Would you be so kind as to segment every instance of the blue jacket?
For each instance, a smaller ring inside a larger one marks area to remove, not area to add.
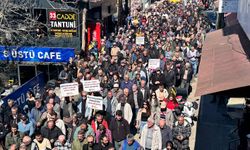
[[[131,91],[132,91],[132,87],[134,83],[133,81],[129,80],[128,82],[122,81],[120,86],[122,90],[126,88],[127,88]]]
[[[25,126],[24,126],[22,122],[19,122],[18,125],[18,131],[25,134],[26,133],[30,136],[32,136],[34,132],[35,128],[34,130],[34,126],[32,122],[28,121],[27,122]]]
[[[130,147],[130,149],[133,148],[133,150],[139,150],[140,148],[140,144],[136,141],[134,141],[134,142],[131,146],[128,145],[127,139],[125,139],[122,145],[122,150],[128,150],[129,148]]]

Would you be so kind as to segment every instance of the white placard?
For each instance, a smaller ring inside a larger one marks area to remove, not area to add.
[[[103,98],[102,97],[94,96],[89,96],[88,94],[86,103],[87,107],[88,107],[92,109],[102,110],[103,108]]]
[[[83,90],[87,92],[97,92],[101,90],[100,85],[100,81],[98,80],[86,80],[82,81],[83,86]]]
[[[60,87],[61,97],[65,97],[78,95],[79,93],[79,88],[78,83],[64,83],[66,84],[61,84]]]
[[[145,37],[136,37],[136,44],[139,45],[144,45],[145,41]]]
[[[238,8],[238,0],[220,0],[219,3],[219,13],[224,13],[237,12]]]
[[[149,59],[148,68],[150,69],[154,69],[152,70],[159,68],[160,66],[160,59]]]

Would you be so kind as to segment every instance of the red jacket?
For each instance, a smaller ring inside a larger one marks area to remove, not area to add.
[[[174,103],[174,101],[167,101],[167,107],[168,109],[173,110],[177,107],[178,107],[178,103]]]
[[[97,121],[93,120],[92,119],[91,126],[94,131],[95,133],[97,129]],[[107,121],[103,119],[102,124],[106,129],[110,129],[108,127],[108,125]]]

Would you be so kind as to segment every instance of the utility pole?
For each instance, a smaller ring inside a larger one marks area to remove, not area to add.
[[[86,28],[86,21],[87,13],[89,2],[89,0],[83,0],[83,4],[82,15],[82,43],[81,47],[82,51],[85,51],[86,45],[86,36],[85,38],[86,32],[85,34]]]

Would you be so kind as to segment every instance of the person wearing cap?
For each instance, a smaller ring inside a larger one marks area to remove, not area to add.
[[[29,118],[25,115],[21,115],[20,120],[21,120],[18,124],[18,131],[26,135],[32,136],[34,132],[35,128],[34,130],[34,126],[32,122],[27,119]]]
[[[127,103],[124,95],[121,95],[119,99],[120,102],[117,104],[116,111],[121,110],[123,115],[124,119],[128,121],[129,125],[131,123],[133,116],[133,112],[131,106],[128,102]]]
[[[142,147],[146,150],[161,150],[162,148],[162,140],[161,131],[159,127],[155,124],[155,121],[153,117],[149,117],[151,118],[148,118],[147,124],[143,127],[141,135],[140,143]]]
[[[130,133],[129,129],[130,130],[128,121],[126,120],[122,117],[123,115],[121,110],[117,110],[116,113],[116,114],[115,118],[111,120],[110,127],[110,128],[112,135],[114,141],[115,149],[119,150],[123,142],[126,138],[126,136]]]
[[[113,46],[111,49],[111,54],[113,60],[114,58],[115,62],[117,60],[118,52],[120,52],[120,48],[118,47],[116,41],[115,43],[114,41]]]
[[[111,91],[114,97],[118,100],[121,95],[123,94],[123,90],[119,88],[119,84],[115,83],[113,86],[113,89]]]
[[[121,150],[140,150],[141,148],[140,144],[139,143],[139,142],[134,139],[134,135],[132,134],[128,134],[126,139],[124,141],[121,147]]]

